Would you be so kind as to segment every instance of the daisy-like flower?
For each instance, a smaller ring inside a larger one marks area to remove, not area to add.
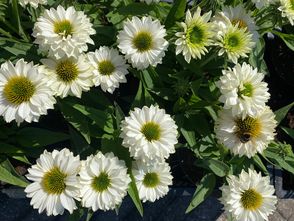
[[[116,206],[120,204],[127,193],[128,185],[131,181],[130,177],[127,173],[127,168],[125,165],[124,161],[120,160],[111,153],[108,153],[104,155],[99,151],[95,156],[92,155],[87,158],[87,160],[82,162],[82,167],[80,172],[81,192],[81,201],[83,206],[88,208],[92,208],[93,212],[99,209],[106,211],[105,210],[115,209]]]
[[[244,155],[249,158],[253,157],[257,153],[262,153],[267,147],[270,142],[274,140],[275,132],[275,128],[277,124],[274,113],[270,109],[267,105],[255,115],[250,115],[242,116],[242,113],[233,117],[231,111],[231,110],[222,109],[218,114],[218,118],[215,123],[215,131],[218,142],[229,148],[231,152],[235,155],[243,156]]]
[[[154,3],[159,3],[160,0],[141,0],[139,1],[144,2],[149,5],[149,4]]]
[[[150,65],[155,67],[157,64],[161,64],[166,51],[168,47],[168,42],[164,38],[166,35],[166,31],[163,25],[160,24],[159,20],[154,20],[150,17],[145,17],[145,16],[140,19],[134,15],[131,20],[127,19],[124,23],[123,30],[119,31],[118,37],[118,47],[135,69],[146,69]]]
[[[72,95],[80,98],[83,91],[88,91],[93,84],[93,76],[91,67],[85,55],[81,54],[77,59],[73,57],[66,57],[66,56],[61,59],[52,59],[54,58],[41,59],[41,61],[44,65],[40,67],[40,71],[46,74],[47,80],[47,85],[54,91],[56,96],[63,98],[69,95]]]
[[[234,25],[238,25],[239,28],[244,28],[252,34],[252,39],[254,42],[258,41],[259,37],[257,30],[258,29],[253,18],[251,16],[246,10],[242,4],[240,4],[234,7],[228,6],[227,6],[223,8],[222,12],[218,13],[213,19],[215,23],[223,23],[218,25],[226,26],[230,26],[230,24]]]
[[[5,122],[10,122],[14,120],[19,124],[24,121],[29,122],[38,122],[40,115],[46,115],[48,109],[53,109],[56,102],[56,100],[54,99],[52,90],[47,86],[44,80],[44,75],[40,73],[37,66],[34,66],[33,62],[28,63],[21,59],[16,62],[15,66],[9,61],[2,64],[0,70],[0,113],[4,118]]]
[[[93,52],[88,52],[88,59],[93,68],[94,82],[95,86],[101,86],[101,89],[105,92],[107,91],[112,94],[114,90],[119,87],[119,84],[127,82],[125,75],[128,74],[128,66],[124,58],[120,55],[116,49],[110,48],[104,46]]]
[[[224,103],[224,109],[231,109],[234,116],[240,114],[242,111],[243,115],[247,114],[254,115],[261,109],[263,108],[270,97],[268,90],[267,83],[263,82],[264,74],[257,71],[257,69],[244,62],[242,65],[238,64],[233,68],[228,68],[227,70],[223,70],[223,76],[221,76],[219,81],[216,84],[222,94],[219,99],[220,102]]]
[[[137,108],[130,112],[130,116],[125,118],[122,122],[121,130],[123,130],[119,137],[123,138],[123,145],[129,149],[131,156],[136,159],[140,159],[145,162],[152,160],[156,160],[161,161],[164,159],[168,158],[170,154],[175,152],[175,148],[174,146],[177,142],[177,127],[174,120],[172,119],[170,115],[166,114],[164,109],[159,109],[159,107],[151,105],[150,107],[145,106],[141,109]]]
[[[144,202],[148,201],[153,202],[158,199],[161,198],[167,194],[169,190],[168,186],[172,185],[172,180],[173,178],[171,174],[169,165],[165,162],[160,162],[149,164],[139,161],[134,164],[132,172],[134,176],[140,199]]]
[[[40,49],[47,52],[48,50],[50,58],[53,56],[58,59],[64,57],[65,55],[69,57],[71,56],[76,57],[81,53],[88,50],[87,43],[94,44],[94,41],[89,37],[97,32],[93,28],[89,18],[81,11],[77,11],[72,7],[65,9],[60,5],[56,9],[52,8],[49,10],[45,10],[44,15],[38,18],[37,22],[35,23],[32,36],[36,38],[35,43],[39,45]]]
[[[201,59],[201,56],[208,52],[206,47],[212,44],[213,30],[213,26],[209,22],[211,15],[211,11],[206,13],[201,16],[201,9],[199,6],[196,11],[192,16],[189,10],[186,12],[186,16],[185,23],[182,21],[181,25],[184,30],[181,32],[177,32],[176,35],[178,38],[175,43],[176,47],[176,55],[182,53],[186,61],[190,63],[191,58],[197,58]]]
[[[23,7],[24,7],[28,4],[32,6],[33,8],[37,8],[39,4],[42,5],[43,5],[47,4],[47,0],[19,0],[19,4]]]
[[[282,5],[278,8],[282,13],[282,17],[287,17],[289,21],[292,26],[294,25],[294,1],[292,0],[280,0],[280,3]]]
[[[225,25],[219,22],[215,22],[217,31],[217,33],[216,37],[217,41],[215,44],[220,47],[220,49],[218,55],[221,56],[225,53],[227,55],[229,60],[236,64],[238,63],[238,59],[241,57],[248,57],[248,55],[251,51],[255,44],[252,40],[252,34],[247,31],[247,28],[240,28],[239,25],[240,23],[235,24],[235,25],[227,23]]]
[[[80,184],[77,175],[80,168],[80,163],[79,156],[74,157],[73,153],[66,148],[65,148],[60,151],[54,150],[52,153],[45,150],[37,160],[37,164],[28,169],[29,174],[25,176],[34,182],[26,187],[25,192],[27,193],[27,197],[32,198],[30,204],[41,213],[45,210],[48,216],[53,215],[62,215],[65,209],[72,213],[77,207],[74,199],[79,200],[79,192]]]
[[[251,1],[255,4],[256,8],[260,9],[264,7],[266,7],[275,2],[279,0],[253,0]]]
[[[224,185],[220,188],[222,192],[222,196],[220,200],[224,206],[224,208],[227,214],[233,217],[233,220],[252,221],[257,221],[268,220],[268,216],[275,211],[275,205],[277,202],[277,198],[274,194],[275,190],[273,186],[270,183],[270,178],[267,176],[263,177],[261,174],[249,168],[247,172],[243,170],[239,176],[229,175],[227,179],[228,185]]]

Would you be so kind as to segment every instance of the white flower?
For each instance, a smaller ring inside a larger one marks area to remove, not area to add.
[[[47,86],[44,80],[44,75],[40,73],[37,66],[34,66],[33,62],[28,63],[21,59],[16,62],[15,66],[9,61],[2,64],[0,70],[0,113],[4,118],[5,122],[10,122],[14,120],[19,124],[24,121],[29,122],[38,122],[40,115],[46,115],[48,109],[52,109],[57,100],[54,99],[52,90]]]
[[[174,146],[177,142],[177,127],[174,121],[170,115],[166,114],[164,109],[159,109],[159,107],[151,105],[150,108],[145,105],[142,109],[136,108],[130,112],[130,116],[125,118],[122,122],[121,128],[122,132],[120,136],[124,139],[122,145],[128,148],[132,157],[143,160],[145,162],[152,160],[158,160],[160,161],[169,157],[170,154],[175,152],[175,148]]]
[[[95,86],[100,86],[105,93],[107,91],[112,94],[114,90],[119,87],[119,83],[123,83],[127,82],[125,75],[129,73],[127,69],[128,67],[124,58],[120,55],[116,49],[110,48],[104,46],[93,52],[88,52],[88,59],[93,68],[94,82]]]
[[[158,199],[161,198],[167,194],[169,190],[168,186],[172,185],[172,180],[173,178],[171,174],[169,165],[165,162],[160,162],[149,164],[144,163],[138,160],[134,165],[132,171],[134,176],[140,199],[144,202],[148,201],[153,202]]]
[[[287,17],[289,21],[292,26],[294,25],[294,1],[292,0],[280,0],[280,3],[282,5],[278,8],[282,13],[282,17]]]
[[[80,163],[79,156],[74,157],[72,152],[65,148],[60,151],[55,150],[51,153],[45,150],[37,160],[37,164],[28,169],[29,174],[25,176],[30,180],[34,181],[33,183],[26,187],[25,192],[27,193],[27,197],[32,198],[30,203],[34,209],[38,209],[39,213],[45,210],[48,216],[53,215],[55,216],[63,214],[65,209],[72,213],[77,207],[74,199],[79,199],[79,189],[80,187],[77,175],[80,168]]]
[[[263,82],[264,74],[257,71],[257,69],[244,62],[242,65],[238,64],[233,68],[228,68],[227,70],[223,70],[223,76],[221,76],[219,81],[216,84],[222,94],[219,99],[224,104],[224,108],[228,109],[232,108],[232,112],[234,116],[240,114],[242,111],[243,115],[247,114],[254,115],[261,109],[263,108],[270,97],[268,90],[267,83]]]
[[[189,64],[191,59],[192,58],[197,58],[201,59],[201,55],[203,55],[208,52],[206,47],[212,44],[213,31],[213,27],[209,20],[211,16],[211,11],[207,12],[201,16],[201,9],[202,8],[198,7],[196,12],[192,16],[189,10],[186,12],[186,16],[185,23],[183,21],[181,24],[182,28],[184,29],[183,32],[177,32],[176,35],[178,38],[175,43],[176,47],[176,56],[182,52],[185,59]]]
[[[139,1],[144,2],[149,5],[149,4],[154,3],[159,3],[160,0],[141,0]]]
[[[161,64],[166,51],[168,47],[168,42],[164,38],[166,35],[166,31],[163,25],[160,24],[159,20],[154,20],[150,17],[145,17],[145,16],[140,19],[134,15],[131,20],[127,19],[124,23],[123,30],[119,31],[118,37],[118,47],[135,69],[146,69],[150,65],[155,67],[157,64]]]
[[[47,0],[19,0],[19,4],[23,7],[24,7],[28,4],[32,6],[33,8],[37,8],[39,4],[42,5],[43,5],[47,4]]]
[[[124,161],[120,160],[111,153],[108,153],[104,155],[99,151],[95,156],[92,155],[87,158],[87,160],[82,162],[82,167],[80,173],[81,191],[82,205],[83,207],[92,208],[93,212],[99,209],[106,211],[105,210],[115,209],[116,206],[120,205],[123,199],[127,195],[128,184],[132,181],[127,173],[127,168],[125,165]]]
[[[276,2],[277,1],[279,0],[253,0],[251,1],[255,4],[256,8],[261,9],[261,8],[269,6],[271,4]]]
[[[69,95],[72,95],[80,98],[83,91],[88,91],[93,84],[93,76],[91,67],[85,55],[81,54],[78,59],[71,57],[69,58],[65,56],[61,59],[56,60],[52,58],[45,59],[41,59],[41,61],[44,65],[40,67],[41,72],[45,73],[47,77],[47,84],[54,92],[56,96],[63,98]]]
[[[273,195],[275,191],[274,187],[270,183],[270,179],[268,176],[262,177],[261,173],[258,173],[252,169],[248,169],[248,173],[243,170],[239,176],[229,175],[227,179],[228,185],[224,185],[220,188],[222,192],[222,196],[220,200],[224,206],[224,208],[227,214],[232,216],[233,220],[252,221],[259,221],[268,220],[268,216],[275,211],[275,205],[277,202],[277,197]]]
[[[236,64],[237,64],[239,58],[242,57],[248,57],[248,55],[251,51],[254,46],[255,46],[255,42],[252,41],[252,37],[253,35],[247,31],[247,28],[240,28],[238,23],[234,25],[233,25],[228,19],[226,23],[224,23],[215,21],[215,27],[217,31],[216,40],[217,42],[214,44],[220,47],[220,49],[218,55],[221,56],[225,53],[227,55],[229,60]],[[222,13],[219,13],[216,17],[220,16],[224,18],[225,20],[226,16]]]
[[[36,38],[35,43],[39,45],[40,49],[47,52],[48,50],[50,58],[53,56],[58,59],[64,57],[65,55],[69,57],[71,56],[76,57],[81,53],[88,50],[87,43],[94,44],[94,41],[89,37],[97,32],[93,28],[89,18],[81,11],[75,11],[74,7],[70,7],[65,10],[60,4],[55,11],[54,7],[49,10],[45,10],[44,15],[38,18],[37,22],[35,23],[32,36]]]
[[[224,109],[218,112],[218,116],[219,116],[215,123],[215,130],[216,136],[219,142],[229,149],[235,155],[243,156],[244,155],[249,158],[253,157],[257,153],[262,153],[267,147],[270,142],[274,140],[275,130],[277,123],[275,119],[275,116],[268,106],[266,106],[253,116],[251,115],[242,116],[242,112],[234,117],[233,118],[231,110]]]
[[[240,4],[234,7],[228,6],[224,7],[221,13],[217,14],[214,18],[214,22],[217,23],[223,23],[218,25],[228,26],[233,25],[238,25],[239,28],[244,28],[252,34],[252,41],[257,42],[259,38],[259,35],[257,31],[258,29],[253,18],[251,16],[249,12],[248,14],[246,10],[243,5],[244,4]]]

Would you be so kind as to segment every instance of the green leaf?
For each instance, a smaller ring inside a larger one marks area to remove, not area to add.
[[[115,111],[116,121],[117,129],[120,129],[120,125],[125,116],[122,110],[119,105],[115,102],[114,101]]]
[[[140,3],[132,3],[122,7],[121,7],[117,10],[119,14],[124,15],[140,15],[147,14],[154,9],[153,5],[149,5]]]
[[[206,160],[201,160],[203,161],[199,164],[202,165],[206,168],[208,168],[215,174],[220,177],[224,177],[225,176],[229,173],[230,169],[230,167],[225,163],[221,161],[214,159],[204,159]]]
[[[18,131],[17,136],[16,138],[19,144],[26,147],[42,147],[46,146],[50,144],[54,144],[65,140],[68,140],[69,138],[68,134],[63,133],[59,132],[55,132],[48,130],[39,128],[29,127],[25,127]]]
[[[113,120],[111,115],[111,111],[113,110],[107,109],[103,111],[90,107],[82,105],[77,104],[73,104],[73,108],[74,108],[79,111],[84,115],[86,116],[95,122],[95,124],[99,127],[104,131],[111,134],[112,133],[114,132],[113,124]]]
[[[20,154],[18,153],[23,153],[23,150],[20,148],[18,148],[10,144],[4,143],[5,142],[0,142],[0,153],[11,154],[16,153]]]
[[[134,174],[130,173],[131,180],[132,180],[130,184],[129,183],[128,194],[129,194],[137,209],[141,216],[143,217],[143,207],[141,202],[139,196],[136,184],[135,185],[135,180],[133,175]]]
[[[216,180],[216,178],[214,174],[210,173],[208,174],[207,174],[203,177],[198,185],[194,194],[192,200],[185,213],[189,213],[205,200],[213,191],[215,186]]]
[[[10,184],[22,187],[26,187],[29,183],[19,175],[16,172],[8,160],[6,160],[0,164],[0,180]]]
[[[252,157],[252,159],[254,164],[260,169],[267,175],[269,174],[265,166],[260,157],[256,154]]]
[[[288,135],[292,138],[294,139],[294,129],[283,127],[280,128]]]
[[[287,34],[276,31],[273,30],[272,32],[280,37],[291,50],[294,51],[294,34]]]
[[[293,101],[292,103],[279,109],[273,113],[276,115],[275,118],[278,124],[280,124],[280,123],[284,118],[290,109],[293,107],[294,103]]]
[[[186,0],[175,0],[171,9],[167,17],[166,18],[165,23],[165,27],[168,28],[172,27],[175,23],[175,21],[179,20],[180,19],[185,15],[185,11],[187,2]]]

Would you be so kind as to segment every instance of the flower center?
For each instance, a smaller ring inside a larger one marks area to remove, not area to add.
[[[77,78],[79,72],[76,64],[73,62],[69,60],[64,60],[57,64],[56,71],[57,76],[58,74],[59,79],[67,83],[69,83]]]
[[[156,123],[152,122],[148,122],[146,123],[142,126],[141,131],[147,140],[151,142],[151,141],[155,140],[159,140],[161,132],[160,126]]]
[[[43,187],[45,191],[46,192],[50,194],[60,194],[65,190],[66,186],[65,182],[64,181],[67,175],[60,171],[59,168],[55,167],[44,175],[42,182]]]
[[[66,20],[62,20],[62,21],[55,22],[54,25],[54,31],[56,34],[63,35],[66,37],[69,35],[71,35],[73,32],[73,28],[70,22],[71,21]]]
[[[255,210],[259,208],[262,205],[263,199],[262,195],[255,190],[253,189],[249,189],[242,193],[241,200],[242,205],[245,209],[250,210]]]
[[[245,85],[244,83],[242,88],[243,89],[239,88],[238,93],[238,97],[241,97],[242,99],[243,96],[252,97],[253,93],[253,88],[252,84],[248,83],[245,83]]]
[[[191,43],[195,44],[199,44],[203,41],[204,33],[202,29],[198,26],[194,26],[190,32],[189,33],[189,39]]]
[[[290,0],[290,6],[293,11],[294,9],[294,0]]]
[[[240,43],[240,41],[239,37],[235,34],[228,34],[230,35],[226,36],[225,42],[225,46],[230,50],[232,50],[232,49],[237,47]]]
[[[112,63],[112,62],[108,60],[104,60],[104,61],[99,62],[98,67],[99,73],[102,75],[110,75],[115,71],[115,67]]]
[[[12,104],[18,105],[24,102],[25,102],[29,101],[32,96],[33,96],[35,91],[35,87],[33,83],[27,78],[22,76],[18,76],[16,77],[12,77],[6,84],[3,91],[4,95],[8,102]]]
[[[261,132],[261,126],[260,121],[249,116],[248,116],[244,119],[236,119],[235,122],[237,126],[236,134],[239,138],[242,143],[245,143],[251,140],[251,138],[254,138],[259,136]]]
[[[140,52],[144,52],[150,50],[152,46],[153,42],[152,41],[152,37],[150,33],[142,31],[143,32],[139,32],[133,39],[133,44],[136,49]]]
[[[156,187],[159,183],[160,181],[157,173],[151,172],[153,173],[146,173],[144,177],[143,183],[145,187],[152,188]]]
[[[106,190],[107,190],[110,185],[110,180],[108,174],[104,172],[101,172],[99,176],[95,177],[92,182],[92,188],[98,192],[102,192]]]
[[[247,23],[240,19],[234,19],[230,22],[235,26],[237,23],[238,25],[238,27],[241,28],[246,28],[247,30]]]

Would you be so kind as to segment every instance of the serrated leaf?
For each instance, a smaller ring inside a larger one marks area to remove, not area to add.
[[[230,171],[230,167],[228,165],[221,161],[214,159],[206,159],[202,161],[203,166],[204,165],[212,171],[212,172],[218,176],[222,177],[226,176],[229,172]]]
[[[269,174],[265,166],[260,157],[256,154],[252,157],[252,159],[254,164],[266,174],[268,175]]]
[[[280,124],[280,123],[285,117],[289,110],[293,107],[294,103],[293,101],[292,103],[283,107],[279,109],[274,112],[275,116],[275,118],[278,124]]]
[[[203,177],[198,185],[191,201],[185,213],[189,213],[205,200],[212,192],[214,190],[216,179],[215,175],[211,173],[210,173],[208,174],[207,174]]]
[[[133,176],[131,172],[130,174],[131,180],[132,180],[130,184],[129,183],[128,194],[129,194],[137,209],[141,216],[143,217],[143,207],[141,202],[139,196],[137,188],[134,177]]]
[[[294,129],[290,128],[282,127],[280,128],[288,135],[292,138],[294,139]]]

